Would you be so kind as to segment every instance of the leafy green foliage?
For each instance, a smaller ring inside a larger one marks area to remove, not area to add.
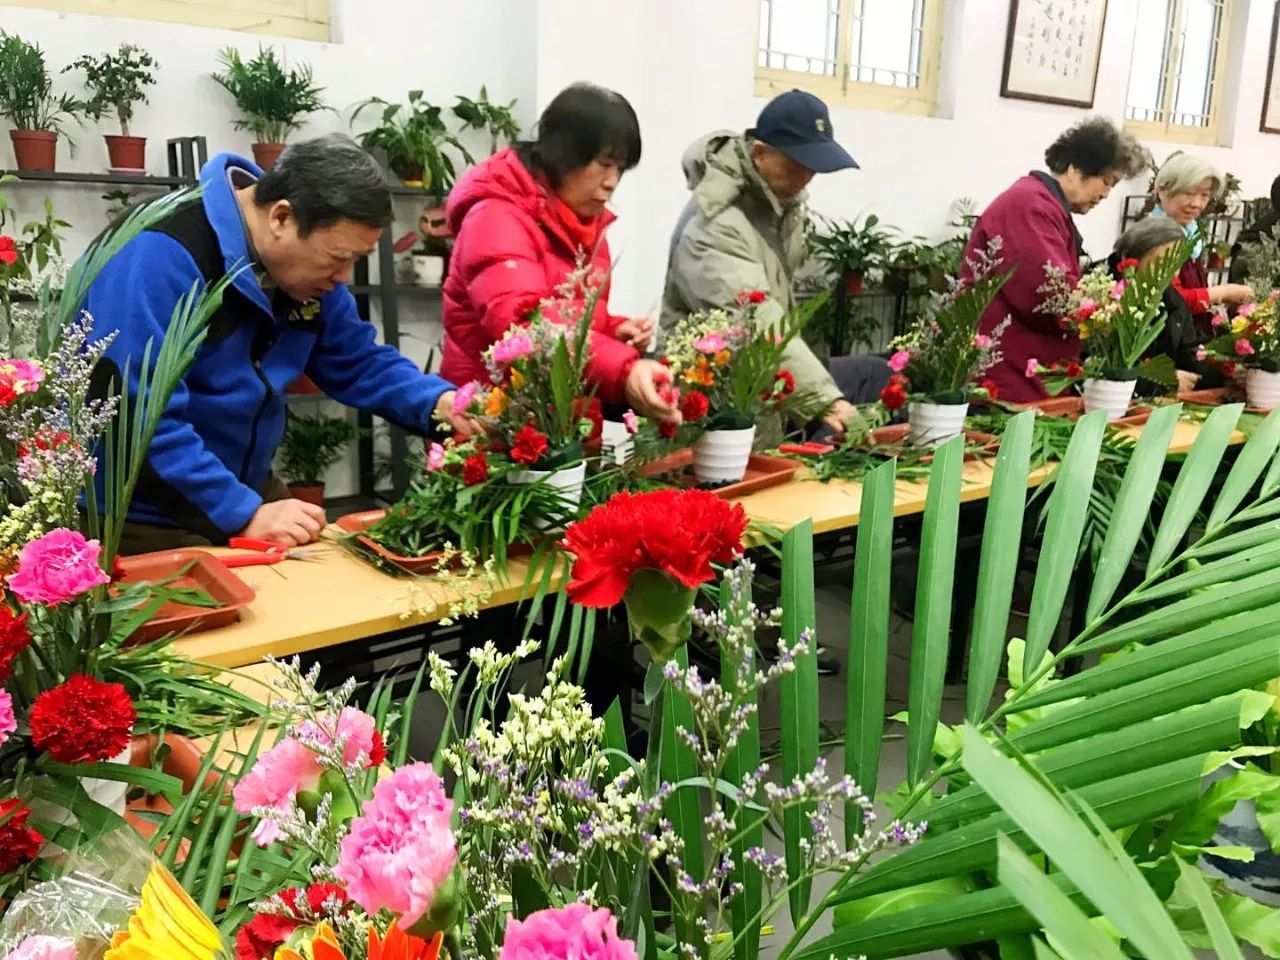
[[[54,95],[52,77],[46,64],[43,51],[36,45],[28,43],[18,36],[0,30],[0,115],[5,115],[18,130],[40,130],[62,132],[62,125],[65,120],[73,119],[84,110],[85,105],[77,99],[66,94]]]
[[[444,148],[452,148],[469,164],[475,160],[449,128],[442,117],[442,108],[425,101],[422,90],[411,90],[408,94],[408,105],[392,104],[378,98],[373,98],[359,105],[351,117],[353,123],[366,108],[376,106],[381,108],[380,122],[374,128],[360,135],[359,142],[367,150],[385,152],[388,167],[404,181],[421,181],[424,190],[432,196],[443,197],[453,185],[457,175],[454,160]]]
[[[248,130],[262,143],[284,143],[289,134],[300,127],[302,117],[326,108],[321,96],[323,89],[313,83],[311,66],[305,63],[288,69],[277,57],[273,47],[260,47],[258,56],[245,60],[235,48],[226,48],[218,56],[223,71],[213,74],[213,79],[233,97],[242,117],[234,123],[237,130]]]
[[[520,136],[521,128],[514,116],[513,111],[517,101],[513,100],[506,104],[498,104],[489,100],[486,87],[482,85],[478,96],[474,100],[460,95],[453,109],[453,114],[469,128],[487,132],[491,139],[491,153],[496,153],[499,145],[503,140],[512,143]]]
[[[145,87],[155,84],[156,61],[147,51],[133,44],[123,43],[114,53],[108,52],[97,56],[87,55],[80,57],[63,71],[84,70],[86,84],[93,94],[85,106],[86,114],[100,120],[108,111],[116,113],[123,136],[129,136],[129,125],[132,120],[135,104],[147,102]]]
[[[320,414],[310,416],[290,414],[283,441],[278,453],[282,473],[287,482],[303,485],[321,485],[326,471],[340,459],[351,440],[355,438],[357,431],[348,419]]]

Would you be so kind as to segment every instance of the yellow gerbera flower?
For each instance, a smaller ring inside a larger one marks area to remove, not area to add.
[[[141,892],[141,902],[130,918],[127,927],[115,934],[103,960],[154,960],[162,957],[166,960],[214,960],[221,953],[223,945],[216,928],[166,868],[157,863],[152,866]]]
[[[1249,325],[1250,321],[1248,317],[1237,317],[1232,320],[1231,327],[1232,333],[1238,335],[1243,333]]]
[[[522,389],[527,382],[525,376],[517,369],[512,368],[510,378],[511,386],[515,389]]]

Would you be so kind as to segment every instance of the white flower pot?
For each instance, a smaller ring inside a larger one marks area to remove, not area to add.
[[[1259,369],[1249,368],[1246,375],[1246,391],[1247,403],[1251,407],[1263,410],[1270,410],[1280,406],[1280,372],[1270,372]]]
[[[80,784],[90,799],[120,816],[124,815],[129,785],[123,782],[89,777],[80,777]],[[71,811],[55,803],[34,799],[29,804],[32,814],[37,818],[64,826],[75,826],[78,822]],[[105,761],[113,764],[129,765],[132,754],[131,744],[119,754]],[[54,853],[59,853],[56,847],[48,847]]]
[[[581,496],[585,478],[586,464],[584,460],[552,471],[534,470],[515,471],[509,475],[509,482],[517,484],[531,484],[543,482],[559,492],[561,498],[563,513],[569,519],[575,517],[581,501]],[[534,524],[540,529],[558,528],[564,524],[550,518],[537,518]]]
[[[414,282],[419,286],[426,287],[439,287],[443,281],[444,261],[443,256],[433,255],[414,254],[413,261]]]
[[[693,463],[695,475],[699,482],[719,484],[738,482],[743,479],[752,450],[757,428],[753,426],[747,429],[729,430],[707,430],[696,442],[693,449]]]
[[[1136,379],[1121,381],[1089,378],[1085,380],[1083,394],[1085,414],[1100,410],[1106,410],[1108,421],[1115,421],[1125,416],[1129,410],[1136,385]]]
[[[917,446],[936,446],[962,433],[969,406],[968,402],[957,404],[940,404],[924,402],[914,402],[908,405],[908,442]]]
[[[623,422],[606,420],[602,424],[602,433],[601,440],[603,452],[605,456],[613,459],[616,464],[622,465],[630,458],[634,451],[634,441]]]

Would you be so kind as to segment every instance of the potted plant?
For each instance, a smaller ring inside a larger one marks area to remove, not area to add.
[[[1277,327],[1277,302],[1280,298],[1280,290],[1274,290],[1260,301],[1245,303],[1238,307],[1234,317],[1229,316],[1224,307],[1219,306],[1211,322],[1216,334],[1202,349],[1199,357],[1216,363],[1228,379],[1234,378],[1242,367],[1245,371],[1246,400],[1249,406],[1259,410],[1270,410],[1280,406],[1280,331]]]
[[[145,170],[146,138],[130,136],[129,125],[133,116],[135,104],[148,102],[144,87],[155,84],[156,62],[146,50],[124,42],[115,53],[106,52],[98,56],[82,56],[63,71],[84,70],[87,86],[93,93],[85,105],[85,112],[96,120],[113,111],[119,122],[120,134],[103,136],[107,145],[110,169],[114,172],[140,173]]]
[[[776,334],[761,335],[756,314],[766,298],[762,291],[742,291],[731,308],[699,311],[677,322],[667,340],[665,362],[670,367],[677,388],[683,391],[679,404],[686,424],[685,432],[693,431],[693,470],[700,483],[720,485],[742,481],[754,445],[757,422],[769,411],[792,412],[807,406],[807,399],[796,394],[794,375],[781,367],[786,346],[827,298],[821,295],[807,302],[800,311],[786,318]]]
[[[1219,271],[1226,269],[1227,261],[1231,248],[1231,244],[1225,241],[1221,241],[1212,244],[1208,247],[1207,262],[1207,266],[1209,270]]]
[[[830,271],[842,285],[844,293],[849,296],[859,296],[868,285],[875,286],[882,281],[894,246],[891,229],[880,226],[879,216],[871,214],[860,226],[856,220],[843,222],[821,218],[818,230],[810,235],[810,244],[812,252],[826,263]]]
[[[281,472],[289,485],[290,493],[297,499],[322,506],[324,502],[324,476],[328,469],[340,459],[347,445],[356,435],[356,428],[346,418],[317,415],[311,416],[290,415],[284,438],[279,451]]]
[[[971,395],[979,393],[992,400],[996,398],[995,386],[989,380],[978,383],[983,373],[1000,359],[999,341],[1009,321],[1000,322],[988,335],[978,332],[981,317],[1013,272],[996,272],[1000,261],[1000,243],[997,239],[970,261],[971,279],[964,283],[954,279],[945,293],[937,294],[909,332],[893,341],[889,366],[893,372],[880,400],[891,411],[908,404],[908,441],[917,446],[935,445],[962,433]]]
[[[212,78],[232,95],[243,117],[234,124],[237,130],[248,130],[258,139],[253,145],[254,160],[262,169],[269,169],[283,152],[287,136],[300,127],[302,117],[326,108],[321,95],[324,89],[313,84],[311,67],[305,63],[288,69],[278,60],[272,47],[260,48],[257,56],[246,62],[235,48],[227,48],[218,56],[224,70]]]
[[[1205,213],[1210,216],[1227,216],[1233,213],[1238,204],[1241,195],[1242,187],[1240,180],[1232,173],[1226,171],[1222,187],[1205,208]]]
[[[1087,273],[1074,286],[1066,281],[1060,269],[1047,267],[1047,283],[1039,289],[1048,295],[1038,311],[1059,317],[1059,326],[1082,341],[1085,355],[1081,362],[1061,363],[1047,369],[1032,360],[1028,362],[1028,374],[1041,373],[1048,393],[1055,395],[1083,380],[1084,411],[1106,410],[1110,421],[1122,418],[1128,411],[1138,376],[1170,388],[1177,384],[1173,364],[1169,357],[1142,359],[1163,328],[1162,296],[1190,254],[1190,240],[1171,245],[1164,252],[1142,264],[1132,259],[1118,263],[1119,280],[1105,264]]]
[[[502,140],[512,143],[519,137],[521,129],[513,114],[513,110],[517,101],[514,100],[504,105],[494,103],[489,100],[486,87],[482,85],[477,99],[473,100],[464,96],[458,96],[458,102],[453,108],[454,115],[464,123],[465,127],[490,133],[490,154],[496,153]]]
[[[475,161],[444,122],[441,108],[425,101],[421,90],[409,91],[407,107],[374,98],[359,105],[352,116],[353,123],[366,108],[375,105],[383,107],[378,126],[360,135],[359,140],[364,149],[382,151],[392,172],[408,186],[420,187],[437,197],[444,197],[456,179],[456,167],[444,147],[453,147],[469,164]]]
[[[18,170],[26,172],[53,172],[56,165],[56,144],[63,122],[82,112],[85,105],[67,94],[54,96],[52,78],[40,47],[28,43],[16,35],[0,31],[0,112],[15,126],[9,132],[13,146]]]

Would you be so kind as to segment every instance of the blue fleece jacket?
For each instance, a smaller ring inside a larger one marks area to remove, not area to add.
[[[425,373],[391,347],[376,343],[374,326],[358,316],[354,297],[341,285],[312,305],[295,304],[278,291],[264,291],[252,270],[239,270],[192,366],[166,408],[148,454],[146,467],[129,512],[129,520],[191,530],[221,541],[244,528],[263,501],[260,495],[285,428],[287,386],[305,371],[334,400],[373,412],[414,432],[428,433],[436,402],[451,384]],[[161,225],[132,239],[105,267],[89,291],[85,307],[93,317],[92,340],[117,332],[103,360],[117,371],[129,368],[128,393],[136,397],[138,368],[148,341],[161,342],[178,301],[205,278],[184,233]],[[250,256],[242,219],[228,177],[229,167],[239,167],[258,178],[262,171],[242,158],[223,153],[209,161],[201,171],[202,211],[193,207],[185,215],[220,253],[222,267],[229,273],[246,265]]]

